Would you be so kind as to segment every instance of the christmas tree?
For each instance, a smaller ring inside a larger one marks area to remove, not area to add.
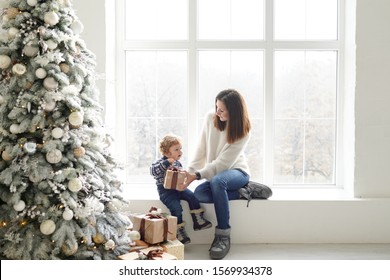
[[[80,36],[83,26],[72,8],[70,0],[0,0],[1,18],[0,45],[0,252],[7,259],[115,259],[119,255],[127,252],[131,241],[127,229],[130,225],[129,218],[121,213],[120,209],[125,203],[121,195],[121,183],[115,175],[119,165],[110,153],[106,140],[107,135],[102,119],[102,108],[98,100],[99,93],[96,86],[95,57],[87,48]]]

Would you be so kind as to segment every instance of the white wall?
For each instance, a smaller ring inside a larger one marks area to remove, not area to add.
[[[356,61],[356,88],[354,82],[354,67],[348,68],[347,79],[353,83],[346,85],[349,113],[352,117],[353,102],[355,106],[355,126],[348,130],[346,149],[350,149],[354,156],[349,157],[344,163],[346,167],[355,167],[348,176],[355,179],[346,181],[352,186],[356,198],[345,200],[324,198],[319,200],[284,199],[275,195],[270,201],[252,201],[248,209],[245,201],[231,201],[232,238],[234,243],[271,242],[298,243],[302,242],[347,243],[390,243],[390,111],[389,107],[390,100],[390,0],[356,0],[356,58],[350,58]],[[91,50],[98,56],[98,72],[104,72],[105,58],[105,37],[104,0],[74,0],[74,6],[85,27],[83,37]],[[133,212],[145,212],[152,206],[162,207],[161,201],[152,200],[131,200],[129,209]],[[189,232],[194,243],[209,243],[214,235],[212,229],[193,233],[189,227]],[[215,223],[213,205],[205,205],[208,215]],[[184,218],[190,223],[190,218],[187,212]],[[355,0],[345,0],[352,4]],[[347,117],[347,122],[354,123]],[[351,48],[355,47],[352,43]]]
[[[105,82],[104,77],[106,69],[106,29],[105,6],[105,0],[73,0],[72,5],[78,17],[84,26],[84,32],[80,36],[86,43],[88,49],[96,55],[96,74],[101,75],[101,79],[97,80],[97,86],[100,92],[100,99],[103,104],[105,103]]]
[[[355,195],[362,197],[390,197],[390,111],[389,107],[390,101],[390,0],[357,0],[357,8],[356,43],[357,47],[356,68],[356,98],[355,109],[356,126]]]

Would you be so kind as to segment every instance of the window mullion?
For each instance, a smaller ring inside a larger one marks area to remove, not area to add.
[[[189,19],[188,42],[188,101],[188,116],[187,120],[188,124],[188,144],[189,152],[188,150],[189,157],[195,151],[198,127],[198,106],[199,106],[197,89],[198,91],[198,75],[197,71],[198,67],[197,48],[197,1],[189,1],[188,6]]]
[[[274,145],[274,101],[273,97],[274,91],[274,62],[273,25],[273,0],[266,0],[265,5],[266,5],[265,10],[265,38],[266,42],[265,55],[265,79],[264,110],[265,114],[264,119],[264,152],[263,163],[264,181],[266,184],[273,185],[273,171],[274,161],[273,157]]]

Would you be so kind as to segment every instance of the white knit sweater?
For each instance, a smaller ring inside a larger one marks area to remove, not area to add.
[[[250,138],[250,134],[232,144],[227,143],[226,131],[220,131],[216,128],[214,126],[213,120],[214,112],[210,112],[206,116],[201,134],[195,154],[192,161],[188,164],[188,171],[193,172],[197,171],[201,174],[201,178],[209,180],[219,172],[230,169],[239,169],[250,175],[250,171],[244,153],[247,144]]]

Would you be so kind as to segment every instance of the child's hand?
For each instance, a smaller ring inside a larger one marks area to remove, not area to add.
[[[171,158],[166,159],[168,160],[170,164],[173,164],[175,161],[175,159]]]

